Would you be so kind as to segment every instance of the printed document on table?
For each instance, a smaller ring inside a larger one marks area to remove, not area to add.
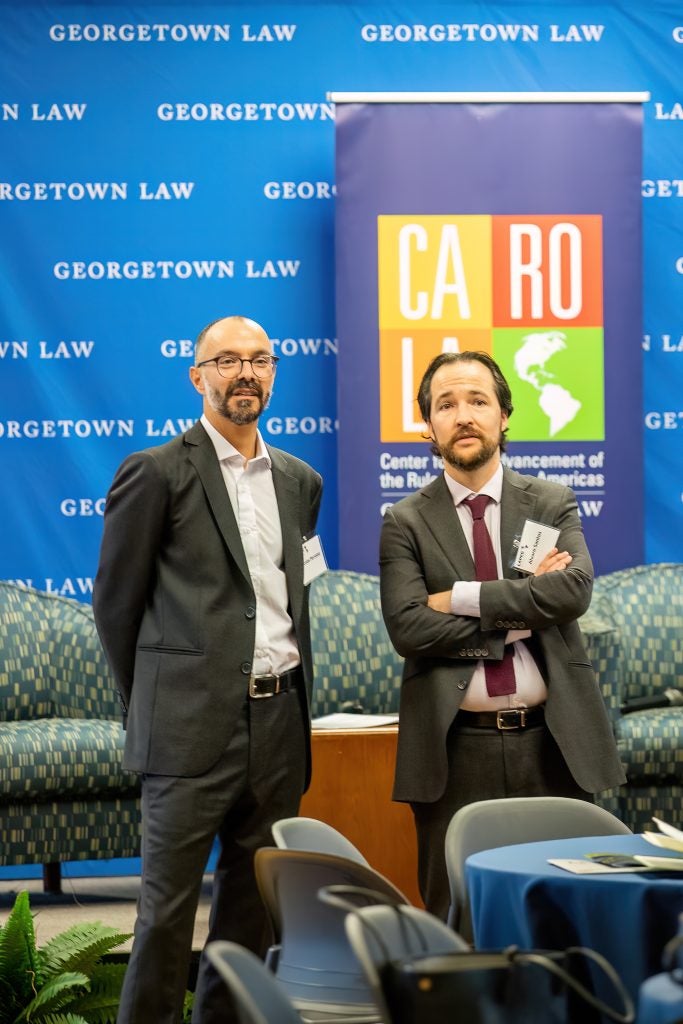
[[[371,714],[338,712],[312,719],[312,730],[327,729],[359,730],[393,725],[398,722],[398,714],[377,715]]]
[[[679,872],[683,871],[683,857],[673,857],[634,855],[634,859],[641,863],[647,870],[664,871],[674,871]]]
[[[612,867],[593,861],[580,859],[576,859],[549,859],[548,863],[574,874],[588,875],[622,873],[631,873],[645,870],[640,867]]]
[[[659,830],[659,833],[647,831],[643,833],[644,838],[652,844],[662,848],[678,852],[683,854],[683,832],[671,825],[655,817],[651,818]]]

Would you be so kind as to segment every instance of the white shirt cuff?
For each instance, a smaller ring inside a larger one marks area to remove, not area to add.
[[[478,581],[456,581],[453,585],[451,595],[451,610],[453,614],[480,617],[480,593],[481,583]]]

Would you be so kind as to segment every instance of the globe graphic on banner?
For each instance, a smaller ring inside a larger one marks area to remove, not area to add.
[[[522,340],[522,344],[514,353],[514,370],[519,379],[531,385],[538,393],[538,406],[548,419],[548,437],[552,438],[567,425],[573,421],[582,408],[582,403],[562,382],[553,370],[553,356],[567,348],[566,335],[558,330],[526,334]]]

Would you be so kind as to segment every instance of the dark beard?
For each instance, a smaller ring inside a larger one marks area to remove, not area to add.
[[[472,471],[483,467],[494,457],[500,446],[500,441],[494,442],[484,437],[477,432],[470,431],[466,434],[455,434],[448,444],[437,445],[442,459],[453,468],[466,472]],[[462,436],[477,437],[481,443],[478,451],[464,457],[456,455],[454,451],[454,443]]]
[[[243,379],[236,379],[228,387],[222,396],[213,389],[210,396],[215,403],[216,411],[235,425],[246,425],[258,420],[262,412],[267,405],[270,395],[265,395],[261,383],[257,380],[248,381]],[[229,403],[236,390],[250,388],[258,399],[258,408],[254,408],[251,402],[248,398],[237,399],[237,407],[230,408]]]
[[[257,421],[263,409],[263,403],[260,399],[258,408],[254,409],[247,399],[238,403],[237,409],[231,409],[225,404],[222,414],[235,425],[245,425]]]

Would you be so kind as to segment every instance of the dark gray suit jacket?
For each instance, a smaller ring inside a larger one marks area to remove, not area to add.
[[[590,604],[593,573],[573,493],[564,486],[505,470],[501,506],[501,548],[505,579],[481,584],[481,619],[442,613],[427,607],[427,595],[451,589],[454,580],[474,580],[474,563],[449,491],[442,476],[388,510],[384,519],[381,541],[380,570],[383,614],[393,644],[405,660],[401,697],[399,739],[394,798],[401,801],[432,802],[443,795],[447,778],[446,735],[460,706],[479,658],[501,659],[507,629],[531,629],[543,656],[548,690],[545,719],[578,785],[592,793],[621,784],[625,780],[606,710],[576,620]],[[569,551],[573,560],[567,569],[535,577],[508,568],[513,556],[513,542],[527,518],[560,528],[557,548]]]
[[[128,715],[124,766],[132,771],[193,777],[204,772],[216,762],[229,741],[247,692],[255,639],[255,597],[239,531],[212,442],[199,422],[187,432],[164,445],[133,454],[119,467],[107,497],[100,563],[94,587],[93,604],[97,628]],[[281,450],[268,447],[281,524],[290,609],[300,652],[308,700],[313,682],[308,613],[308,593],[303,584],[302,539],[314,531],[322,492],[322,479],[311,467]]]

